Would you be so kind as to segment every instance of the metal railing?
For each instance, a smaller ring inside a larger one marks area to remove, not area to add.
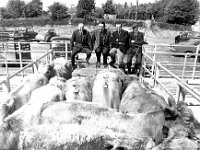
[[[145,71],[152,80],[153,80],[153,84],[152,86],[158,85],[159,84],[163,90],[171,96],[178,101],[180,100],[180,96],[182,96],[182,100],[185,100],[187,94],[191,95],[191,96],[199,102],[200,102],[200,93],[187,83],[187,79],[191,79],[193,80],[200,77],[200,76],[195,76],[196,70],[196,68],[200,66],[197,62],[198,57],[200,56],[199,51],[199,46],[196,46],[196,53],[192,54],[185,53],[181,53],[163,52],[158,50],[159,48],[157,47],[162,46],[166,48],[172,45],[158,44],[155,45],[144,45],[143,48],[143,63],[142,68],[143,72],[140,76],[142,81],[144,77],[145,79],[146,74],[144,73]],[[174,79],[175,79],[176,85],[177,83],[176,95],[172,94],[167,87],[161,83],[160,82],[160,78],[166,78],[169,76]],[[180,55],[185,56],[181,59],[183,60],[177,64],[166,64],[165,60],[162,59],[161,55],[168,56],[172,56]],[[182,67],[181,74],[175,74],[176,72],[175,71],[177,70],[170,70],[165,66],[173,66]],[[185,76],[186,70],[187,67],[193,68],[191,72],[189,72],[193,75],[187,77]],[[188,55],[192,56],[196,56],[193,58],[193,62],[190,62],[190,65],[187,64],[188,56]],[[153,46],[153,50],[147,52],[145,49],[148,46]],[[165,73],[164,75],[160,75],[160,70],[164,71]],[[159,55],[160,59],[156,59]],[[150,68],[149,66],[150,63]]]
[[[11,75],[7,74],[6,79],[0,82],[0,85],[4,84],[6,86],[7,90],[7,92],[10,92],[11,88],[11,85],[10,80],[14,77],[20,73],[22,73],[23,75],[24,70],[25,70],[30,67],[34,68],[33,69],[33,73],[37,73],[38,69],[38,63],[41,59],[45,58],[45,57],[50,55],[49,59],[52,60],[52,55],[51,57],[53,50],[49,50],[49,52],[48,52],[42,56],[35,60],[34,60],[24,67],[23,67],[19,70],[13,74]]]
[[[142,67],[145,72],[150,76],[150,78],[154,80],[154,85],[158,85],[159,84],[162,89],[169,95],[177,100],[179,100],[181,94],[183,95],[181,91],[187,91],[193,97],[199,101],[200,100],[200,96],[197,91],[193,90],[193,89],[190,85],[185,82],[185,75],[186,69],[188,66],[187,62],[188,58],[188,54],[167,52],[163,52],[158,50],[160,46],[168,47],[172,45],[159,44],[161,45],[156,44],[158,45],[144,45],[143,48],[143,59],[144,59]],[[42,51],[38,49],[32,49],[29,51],[23,50],[19,47],[17,53],[19,53],[19,60],[20,68],[14,73],[10,75],[8,69],[8,64],[13,62],[8,62],[8,60],[6,57],[4,62],[0,62],[5,64],[6,72],[7,74],[5,80],[1,81],[0,80],[0,85],[5,84],[6,87],[8,92],[11,90],[11,86],[10,79],[19,74],[21,74],[21,76],[24,76],[24,71],[28,68],[32,67],[33,68],[33,72],[37,72],[38,68],[38,64],[40,60],[46,58],[46,63],[49,63],[53,58],[55,51],[53,51],[51,46]],[[173,95],[159,80],[159,78],[168,77],[160,74],[161,71],[163,71],[176,80],[178,87],[176,96]],[[179,55],[184,55],[183,62],[178,64],[167,64],[161,59],[162,61],[158,60],[156,56],[162,56],[162,55],[166,56]],[[197,69],[200,65],[197,63],[197,59],[200,54],[198,53],[199,49],[199,46],[197,46],[197,52],[194,54],[189,54],[195,56],[194,60],[191,65],[191,61],[189,67],[192,67],[192,75],[189,79],[195,79],[196,67]],[[41,53],[42,55],[36,58],[31,58],[30,62],[25,66],[23,68],[23,64],[24,58],[23,60],[22,55],[23,51],[25,53],[32,53],[30,54],[37,53],[35,54]],[[174,70],[170,70],[165,66],[182,66],[181,75],[182,76],[178,76],[178,75],[174,73]],[[7,53],[12,53],[10,52],[16,53],[16,51],[17,50],[13,50],[5,49],[6,45],[7,45],[11,44],[9,43],[4,42],[6,43],[0,43],[0,45],[3,45],[4,45],[4,51],[0,51],[0,54],[4,52],[4,56],[7,56]],[[65,57],[68,61],[68,54],[72,52],[68,51],[68,47],[69,41],[65,41],[65,51],[56,51],[56,53],[65,53]],[[32,43],[30,44],[43,45],[49,45],[52,43],[45,42],[41,42],[39,43]],[[149,46],[153,47],[153,50],[146,51],[146,46],[150,47]],[[146,76],[145,74],[144,74],[140,76],[142,81]],[[17,42],[18,45],[22,44],[24,42]],[[151,68],[150,69],[147,67],[151,66]],[[1,46],[0,46],[0,50],[1,50]]]

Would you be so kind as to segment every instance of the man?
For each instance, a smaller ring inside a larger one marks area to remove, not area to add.
[[[84,30],[84,25],[85,24],[81,23],[78,25],[78,29],[73,32],[72,37],[70,43],[70,48],[72,51],[71,61],[73,69],[75,69],[76,68],[75,63],[75,58],[76,54],[81,53],[79,52],[85,53],[87,54],[86,61],[89,66],[89,60],[91,56],[92,50],[92,42],[90,34],[85,28]]]
[[[131,33],[130,31],[129,44],[129,49],[127,51],[127,66],[129,75],[131,73],[132,73],[136,74],[138,70],[139,69],[140,69],[142,61],[142,46],[145,42],[144,41],[144,34],[137,29],[140,27],[136,24],[132,26],[133,31]],[[132,59],[135,55],[136,59],[133,70],[131,70],[132,64]]]
[[[92,38],[94,45],[94,49],[96,53],[97,60],[97,64],[96,64],[98,68],[100,67],[101,63],[101,53],[103,56],[103,62],[104,68],[106,68],[108,64],[107,63],[107,56],[108,58],[110,47],[109,49],[110,39],[110,33],[105,27],[105,22],[101,22],[99,25],[99,29],[96,30],[91,33],[92,34]]]
[[[112,49],[110,51],[111,60],[110,65],[114,67],[115,67],[114,65],[116,61],[115,56],[117,52],[118,58],[118,62],[119,68],[125,69],[123,68],[124,64],[123,62],[124,56],[128,47],[129,40],[129,36],[128,31],[123,30],[122,28],[122,24],[116,24],[116,28],[117,30],[113,32],[113,34],[111,36],[111,47]]]

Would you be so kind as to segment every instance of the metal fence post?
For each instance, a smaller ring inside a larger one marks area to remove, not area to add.
[[[187,54],[186,52],[184,60],[184,64],[182,72],[182,79],[184,79],[185,71],[187,60],[188,56],[188,52]]]
[[[195,73],[197,62],[197,60],[199,56],[199,50],[200,46],[198,44],[196,51],[196,53],[194,63],[192,75],[192,79],[194,79]]]
[[[7,76],[6,79],[6,83],[5,84],[7,88],[7,92],[10,92],[11,91],[10,82],[9,76]]]
[[[153,63],[152,61],[152,66],[151,70],[152,76],[154,75],[155,67],[155,63],[154,63],[156,58],[156,54],[155,54],[157,47],[157,45],[155,45],[153,52],[154,52],[153,55],[153,59],[152,57]]]
[[[21,45],[19,41],[18,44],[18,49],[20,62],[20,69],[24,68],[23,67],[22,56]],[[24,77],[24,71],[21,72],[22,77]]]

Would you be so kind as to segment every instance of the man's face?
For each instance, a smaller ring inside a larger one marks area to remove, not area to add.
[[[99,24],[99,28],[102,32],[105,28],[105,26],[103,24]]]
[[[82,31],[84,30],[84,25],[83,24],[79,24],[78,27],[79,31],[83,32]]]
[[[136,27],[133,29],[134,33],[138,33],[139,29],[138,31],[138,27]]]
[[[118,24],[117,23],[116,28],[119,33],[122,29],[122,25],[121,24]]]

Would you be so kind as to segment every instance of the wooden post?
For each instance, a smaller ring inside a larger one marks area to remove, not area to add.
[[[138,18],[138,0],[136,0],[136,8],[135,19],[137,22]]]

